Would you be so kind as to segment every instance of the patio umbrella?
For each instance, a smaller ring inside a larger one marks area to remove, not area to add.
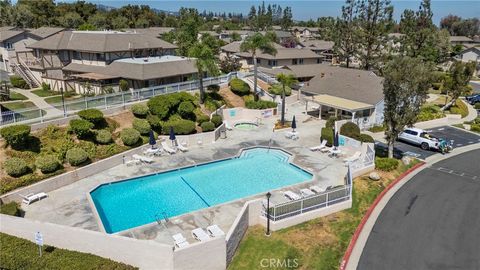
[[[172,141],[172,145],[174,145],[174,143],[176,139],[176,138],[173,127],[170,127],[169,139]]]
[[[151,145],[152,149],[153,149],[156,143],[156,141],[153,130],[150,130],[149,135],[149,144]]]
[[[336,149],[339,145],[339,135],[337,131],[335,131],[334,136],[334,146]]]
[[[293,120],[292,121],[291,126],[293,130],[294,133],[295,131],[295,130],[297,127],[296,123],[295,116],[293,116]]]

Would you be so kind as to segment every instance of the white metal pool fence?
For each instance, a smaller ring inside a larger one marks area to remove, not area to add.
[[[269,215],[270,220],[275,222],[283,219],[301,214],[311,211],[323,208],[342,202],[346,201],[351,199],[351,185],[346,185],[344,186],[338,187],[328,191],[310,196],[297,200],[287,202],[271,206],[270,208]],[[264,216],[267,216],[267,209],[263,209]]]
[[[81,110],[92,108],[101,109],[108,109],[114,107],[124,106],[131,103],[148,99],[155,96],[183,91],[193,91],[199,89],[199,80],[190,81],[152,87],[91,97],[86,97],[62,103],[50,104],[58,110],[52,110],[52,108],[40,108],[5,111],[1,112],[0,125],[4,125],[22,122],[32,124],[60,118],[67,117]],[[216,77],[203,78],[204,87],[215,84],[227,83],[233,78],[237,76],[236,71],[228,74]]]

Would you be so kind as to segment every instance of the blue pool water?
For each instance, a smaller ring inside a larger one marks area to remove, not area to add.
[[[105,229],[109,233],[114,233],[153,222],[158,218],[163,218],[164,213],[168,218],[201,209],[275,189],[309,180],[313,178],[311,174],[293,165],[288,162],[289,155],[280,150],[255,148],[244,151],[239,157],[188,168],[140,177],[115,183],[101,185],[90,193]]]

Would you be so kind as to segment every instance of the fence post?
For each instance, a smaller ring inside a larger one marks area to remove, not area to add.
[[[107,102],[107,98],[108,97],[104,96],[104,99],[105,109],[109,108],[108,107]]]
[[[326,206],[329,206],[329,194],[331,192],[326,193]]]
[[[152,97],[156,96],[155,95],[155,88],[152,88]]]
[[[15,114],[16,114],[14,110],[13,113],[13,122],[16,123],[16,118]]]
[[[124,110],[125,108],[125,99],[124,92],[122,92],[122,103]]]
[[[42,124],[43,122],[43,112],[40,108],[39,110],[41,121]]]
[[[304,202],[303,204],[304,200],[303,198],[301,201],[300,215],[301,214],[303,213],[303,208]]]
[[[84,97],[85,105],[85,109],[88,109],[88,104],[87,99],[88,98]]]

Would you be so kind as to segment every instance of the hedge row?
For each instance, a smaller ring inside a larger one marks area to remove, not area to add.
[[[260,100],[256,101],[250,100],[245,102],[245,104],[248,109],[262,109],[275,108],[277,107],[277,103],[272,101]]]
[[[375,160],[375,168],[379,170],[386,171],[391,171],[395,170],[398,166],[398,160],[393,158],[386,158],[376,157]]]
[[[182,102],[187,101],[192,102],[190,103],[195,103],[196,101],[195,97],[185,92],[180,92],[164,95],[160,95],[152,98],[146,103],[149,109],[151,114],[156,115],[162,120],[166,120],[170,118],[171,115],[176,114],[179,106]]]

